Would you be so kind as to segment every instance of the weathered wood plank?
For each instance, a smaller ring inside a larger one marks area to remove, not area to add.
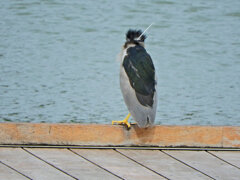
[[[123,156],[117,152],[113,150],[96,150],[76,149],[72,149],[73,151],[103,167],[107,169],[117,175],[125,179],[145,179],[143,180],[150,179],[165,179],[160,176],[142,166]]]
[[[146,166],[171,179],[176,179],[180,180],[193,179],[197,180],[198,179],[210,179],[210,178],[191,168],[187,166],[172,158],[158,150],[128,150],[118,149],[118,151]]]
[[[32,148],[27,148],[27,150],[36,155],[46,160],[50,163],[58,167],[68,173],[80,179],[119,179],[119,178],[98,167],[84,159],[78,156],[72,152],[66,149],[62,149]]]
[[[1,180],[5,179],[12,180],[10,179],[25,180],[29,178],[27,178],[13,170],[6,166],[1,163],[0,164],[0,179],[3,179]]]
[[[233,147],[240,148],[240,134],[239,136],[240,127],[238,126],[233,127],[221,126],[171,126],[157,125],[147,128],[140,128],[136,125],[134,125],[128,130],[125,126],[111,125],[89,124],[68,124],[34,123],[0,123],[0,145],[21,144],[27,145],[30,144],[67,145],[75,145],[114,146],[164,146],[177,147],[181,146],[188,147]],[[114,133],[114,137],[110,135]]]
[[[211,153],[224,160],[238,167],[239,169],[240,167],[240,151],[229,151],[231,152],[227,151],[208,151]]]
[[[240,170],[224,162],[204,151],[163,151],[178,159],[199,170],[203,172],[216,179],[220,179],[227,180],[229,179],[234,180],[239,180],[240,174]]]
[[[0,148],[0,160],[5,163],[24,174],[25,175],[33,179],[44,179],[42,180],[51,179],[72,179],[71,177],[50,166],[44,162],[34,157],[20,148]]]
[[[224,128],[223,126],[223,130],[222,143],[223,147],[235,147],[240,148],[240,127],[238,126],[225,126]]]

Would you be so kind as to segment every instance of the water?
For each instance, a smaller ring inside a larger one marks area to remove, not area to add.
[[[152,22],[156,23],[149,29],[147,34],[146,47],[154,62],[158,77],[158,107],[156,124],[181,125],[240,125],[240,1],[236,0],[222,1],[212,0],[208,1],[202,0],[192,1],[188,0],[178,1],[167,0],[123,1],[67,1],[45,0],[40,1],[28,0],[23,1],[13,0],[0,2],[0,122],[55,122],[100,123],[110,124],[112,120],[121,120],[127,113],[127,109],[123,101],[119,85],[119,63],[115,60],[125,39],[125,32],[130,28],[137,28],[146,29]]]

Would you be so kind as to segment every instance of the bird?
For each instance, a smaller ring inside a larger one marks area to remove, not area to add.
[[[153,125],[156,116],[157,100],[157,93],[156,89],[157,81],[156,82],[155,68],[151,56],[147,52],[145,48],[144,42],[146,37],[141,30],[137,30],[129,29],[126,34],[126,41],[123,46],[120,55],[121,59],[120,70],[120,86],[121,90],[124,100],[129,112],[125,119],[121,121],[112,121],[112,124],[121,124],[125,125],[130,129],[131,125],[128,121],[131,115],[135,121],[140,128],[145,128]]]

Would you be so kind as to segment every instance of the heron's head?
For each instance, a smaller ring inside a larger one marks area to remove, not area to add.
[[[129,29],[126,34],[126,41],[124,45],[124,48],[126,48],[130,45],[140,45],[144,47],[144,40],[146,39],[146,35],[143,34],[142,36],[142,31],[140,30],[135,30]]]

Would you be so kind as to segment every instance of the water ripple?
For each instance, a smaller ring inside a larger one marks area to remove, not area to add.
[[[240,100],[240,64],[239,57],[240,42],[239,0],[223,1],[205,1],[199,0],[192,2],[186,0],[180,1],[163,0],[139,1],[118,1],[114,2],[101,0],[97,1],[41,1],[27,0],[23,2],[15,0],[1,1],[0,22],[0,122],[52,122],[95,123],[106,123],[110,124],[111,120],[121,120],[127,113],[127,109],[123,101],[119,85],[119,65],[116,61],[116,56],[125,40],[125,33],[130,28],[137,28],[146,29],[153,21],[154,24],[147,33],[146,47],[153,59],[158,77],[158,107],[156,124],[197,125],[240,125]]]

